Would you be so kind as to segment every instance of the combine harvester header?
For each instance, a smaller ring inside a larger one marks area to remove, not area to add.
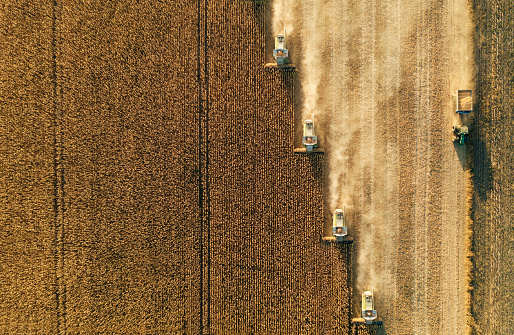
[[[374,292],[373,287],[371,291],[364,291],[362,294],[362,298],[361,317],[352,319],[352,324],[362,324],[364,323],[368,325],[372,325],[374,324],[378,326],[382,326],[383,322],[381,318],[378,318],[377,312],[374,307]]]

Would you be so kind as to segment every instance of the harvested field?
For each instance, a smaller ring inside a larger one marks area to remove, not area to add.
[[[354,295],[352,315],[359,316],[361,292],[374,286],[378,313],[384,320],[383,332],[390,334],[463,334],[470,330],[466,322],[469,309],[468,211],[467,194],[471,191],[466,148],[452,145],[450,127],[457,122],[452,95],[459,89],[472,89],[473,55],[470,8],[466,1],[348,1],[303,1],[295,13],[296,21],[289,38],[300,40],[300,50],[309,51],[314,42],[318,62],[303,58],[314,57],[305,52],[295,55],[302,87],[296,101],[296,109],[304,111],[303,119],[311,117],[311,110],[315,110],[322,134],[320,142],[325,144],[327,166],[325,184],[327,213],[346,205],[355,213],[350,232],[355,238],[353,278]],[[296,134],[300,134],[301,120],[297,120]],[[312,107],[313,96],[316,106]]]
[[[466,0],[384,0],[162,1],[147,3],[131,0],[97,2],[70,0],[41,6],[40,2],[11,0],[0,6],[0,69],[1,135],[0,160],[4,172],[0,177],[4,192],[1,198],[2,255],[0,315],[0,333],[231,334],[464,334],[471,330],[478,334],[513,332],[512,322],[493,317],[513,308],[510,301],[512,228],[511,125],[512,96],[501,92],[512,92],[512,4],[474,0],[475,37],[473,41],[470,5]],[[457,122],[452,94],[458,89],[474,89],[473,76],[478,75],[471,139],[472,153],[451,143],[451,125]],[[321,237],[328,232],[331,211],[345,204],[352,214],[349,226],[355,245],[341,247],[321,244]],[[298,72],[265,71],[262,66],[270,60],[273,34],[287,27],[291,58]],[[350,326],[350,320],[358,314],[360,291],[375,287],[377,312],[384,320],[384,327]],[[299,146],[302,119],[315,115],[325,155],[294,155],[293,148]],[[468,209],[473,181],[474,289],[471,299],[473,320],[469,323]]]

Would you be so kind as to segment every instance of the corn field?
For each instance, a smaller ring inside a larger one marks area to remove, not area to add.
[[[373,120],[371,145],[393,155],[380,158],[350,183],[348,173],[364,165],[368,114],[359,109],[364,93],[359,87],[370,84],[361,47],[379,48],[389,43],[365,38],[395,21],[405,24],[394,12],[400,3],[417,10],[417,4],[404,1],[375,1],[365,4],[347,0],[340,16],[334,10],[330,20],[345,20],[349,34],[324,36],[324,41],[347,51],[334,57],[351,65],[337,83],[322,80],[320,86],[333,97],[342,84],[347,89],[348,115],[319,115],[319,124],[359,118],[363,126],[346,142],[340,142],[328,125],[320,139],[328,155],[295,155],[292,150],[299,145],[303,94],[300,56],[308,29],[291,46],[292,59],[300,70],[285,72],[263,69],[272,49],[272,1],[262,0],[65,1],[6,0],[0,7],[0,165],[1,207],[0,334],[391,334],[423,329],[429,334],[451,329],[439,313],[451,302],[429,293],[445,285],[443,274],[458,270],[442,261],[441,254],[469,257],[458,248],[451,249],[437,238],[449,232],[443,218],[454,219],[440,200],[450,199],[438,182],[446,176],[441,166],[445,121],[438,117],[451,98],[421,90],[429,86],[442,92],[449,82],[427,79],[444,75],[439,70],[428,74],[415,65],[418,61],[434,66],[450,61],[442,45],[432,41],[446,38],[442,32],[449,3],[441,0],[415,16],[419,28],[398,35],[406,42],[397,51],[404,63],[398,66],[399,90],[383,101]],[[493,317],[510,311],[512,203],[510,133],[512,126],[512,5],[507,1],[474,0],[476,84],[475,112],[471,156],[473,194],[470,214],[473,220],[471,316],[467,322],[476,334],[513,332],[512,321]],[[372,241],[384,254],[369,257],[395,286],[379,294],[379,314],[385,317],[384,328],[350,324],[360,311],[360,273],[371,270],[362,266],[366,233],[377,219],[367,215],[378,206],[398,209],[386,218],[398,217],[394,239]],[[340,165],[349,169],[337,176],[338,185],[350,189],[357,184],[356,211],[350,230],[356,244],[339,246],[322,243],[331,209],[329,174],[337,170],[335,151],[349,147],[351,160]],[[432,121],[424,121],[410,111],[418,108],[417,98],[430,100],[437,110],[426,110]],[[424,127],[433,127],[429,143],[415,142],[412,133],[421,121]],[[397,187],[383,187],[376,180],[391,180],[397,171]],[[417,192],[424,187],[435,191],[426,199]],[[415,302],[418,324],[409,323]],[[360,12],[371,24],[360,27]],[[380,172],[393,161],[395,171]],[[377,51],[377,64],[388,59]],[[389,193],[381,200],[376,190]],[[424,168],[426,156],[433,168]],[[389,17],[380,16],[381,11],[395,14]],[[467,232],[465,226],[450,232]],[[437,213],[423,220],[428,211]]]

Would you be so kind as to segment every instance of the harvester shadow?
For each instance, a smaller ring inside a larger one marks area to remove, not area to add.
[[[384,326],[370,325],[361,324],[357,325],[351,325],[351,329],[350,334],[355,335],[363,334],[376,335],[383,335],[387,334],[387,332]]]
[[[466,170],[471,169],[469,165],[471,161],[470,159],[470,154],[472,146],[469,142],[466,144],[459,144],[457,140],[453,141],[455,151],[459,160],[462,170]],[[455,113],[458,120],[454,120],[454,122],[462,125],[466,125],[471,128],[470,123],[472,123],[472,117],[466,114],[459,114]],[[456,133],[453,134],[456,135]]]
[[[488,195],[492,190],[494,178],[493,175],[493,169],[489,151],[487,144],[483,139],[484,134],[483,134],[478,130],[474,132],[470,132],[470,141],[472,144],[469,149],[468,156],[472,157],[472,161],[470,165],[474,188],[476,193],[481,201],[487,201]]]

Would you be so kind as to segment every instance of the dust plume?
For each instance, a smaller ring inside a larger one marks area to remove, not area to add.
[[[294,29],[294,17],[295,17],[293,9],[295,5],[295,0],[277,0],[273,2],[273,19],[272,23],[273,27],[273,37],[280,33],[283,33],[285,27],[287,30],[287,35],[293,33]]]
[[[322,57],[320,41],[326,31],[321,27],[320,22],[324,19],[320,14],[320,7],[323,5],[317,0],[304,1],[302,8],[303,26],[301,27],[302,37],[301,71],[300,73],[302,85],[303,101],[303,112],[302,110],[303,119],[313,118],[314,114],[318,112],[318,87],[320,83],[322,68],[321,61]]]

